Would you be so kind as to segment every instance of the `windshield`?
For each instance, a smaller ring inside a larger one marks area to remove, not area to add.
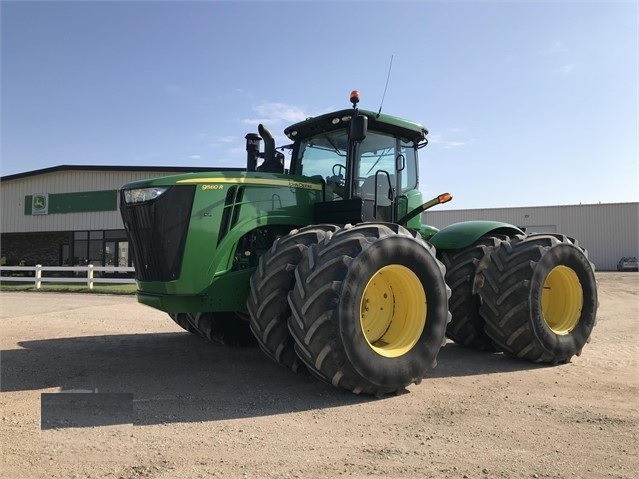
[[[417,187],[417,172],[415,143],[404,141],[387,134],[369,131],[366,137],[359,145],[359,160],[355,162],[355,166],[353,174],[354,196],[364,197],[375,193],[375,176],[379,171],[377,184],[383,183],[385,191],[384,196],[387,196],[389,177],[393,188],[397,188],[397,175],[399,175],[399,194]],[[344,186],[346,179],[346,162],[348,139],[345,129],[315,136],[301,142],[298,152],[298,173],[307,176],[318,176],[325,180],[329,187],[333,184]],[[396,171],[396,163],[400,163],[400,172]],[[395,162],[401,156],[403,161]],[[373,191],[367,191],[372,185]]]
[[[347,133],[343,130],[333,132],[316,136],[302,142],[299,151],[299,163],[300,167],[299,174],[307,176],[320,176],[324,179],[334,175],[344,174],[346,165],[347,147]]]

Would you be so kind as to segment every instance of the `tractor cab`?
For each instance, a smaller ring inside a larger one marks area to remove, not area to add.
[[[395,222],[408,208],[407,192],[418,192],[418,178],[417,149],[426,144],[427,130],[421,125],[370,111],[361,111],[356,107],[360,96],[355,90],[351,95],[352,109],[343,110],[311,118],[287,128],[284,133],[293,141],[290,174],[317,178],[322,181],[324,189],[324,201],[316,205],[316,222],[336,221],[356,223],[366,221]]]

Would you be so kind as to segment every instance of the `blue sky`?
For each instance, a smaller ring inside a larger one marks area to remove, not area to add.
[[[281,132],[287,124],[327,111],[349,107],[348,96],[352,88],[361,91],[360,108],[378,110],[383,95],[391,55],[394,62],[382,111],[423,123],[429,130],[430,145],[420,151],[420,188],[429,197],[448,190],[455,199],[442,209],[639,201],[638,5],[636,1],[564,2],[297,1],[101,2],[1,2],[1,11],[2,176],[60,165],[239,166],[245,165],[244,136],[262,122],[275,134],[278,146],[286,142]]]

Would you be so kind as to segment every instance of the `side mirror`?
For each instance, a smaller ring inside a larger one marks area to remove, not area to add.
[[[352,118],[350,122],[349,133],[349,138],[353,141],[362,141],[366,138],[367,134],[368,121],[368,117],[364,115],[357,115]]]

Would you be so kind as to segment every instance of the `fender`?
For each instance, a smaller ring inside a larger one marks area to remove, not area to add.
[[[521,234],[525,234],[521,229],[513,225],[506,223],[494,221],[486,221],[478,220],[476,221],[467,221],[452,224],[442,229],[430,238],[429,242],[438,249],[459,249],[469,246],[483,236],[489,233],[512,235]]]

